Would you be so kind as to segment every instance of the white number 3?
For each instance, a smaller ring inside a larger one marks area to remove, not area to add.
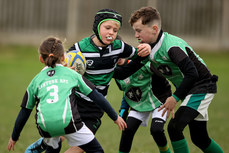
[[[46,100],[48,104],[49,103],[55,103],[59,100],[58,91],[58,86],[57,85],[53,85],[48,87],[47,86],[47,90],[48,92],[53,89],[53,90],[54,91],[50,92],[50,96],[54,97],[52,98],[54,99],[48,99]]]

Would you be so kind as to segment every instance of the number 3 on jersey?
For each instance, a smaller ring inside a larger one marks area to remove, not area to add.
[[[48,104],[49,103],[55,103],[59,100],[58,91],[58,86],[56,85],[51,85],[53,86],[48,86],[47,88],[47,92],[49,92],[50,96],[54,98],[52,99],[48,99],[46,100]]]

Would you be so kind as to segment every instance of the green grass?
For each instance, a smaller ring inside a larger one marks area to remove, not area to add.
[[[0,149],[2,153],[8,152],[7,149],[8,141],[12,131],[16,117],[20,109],[21,101],[27,86],[31,80],[44,66],[39,62],[38,57],[37,48],[32,46],[6,46],[0,45],[0,94],[1,92],[0,101],[1,106],[0,109],[0,130],[1,134],[0,141]],[[225,153],[229,152],[229,145],[228,147],[229,138],[228,134],[229,128],[229,118],[228,120],[229,113],[228,109],[229,105],[227,94],[228,94],[229,80],[229,52],[213,52],[209,53],[205,52],[200,52],[201,57],[204,59],[212,73],[219,75],[218,92],[209,108],[209,115],[210,119],[208,125],[209,135],[217,142],[218,142],[223,149]],[[106,153],[117,153],[118,149],[121,132],[109,117],[105,114],[102,120],[102,125],[96,135],[97,138],[103,147]],[[149,127],[147,127],[140,127],[136,134],[132,147],[132,153],[144,153],[159,152],[150,134]],[[23,153],[27,146],[36,140],[40,137],[35,125],[34,112],[33,113],[28,121],[21,134],[20,140],[16,144],[14,153]],[[107,98],[118,112],[122,95],[112,80]],[[190,148],[190,153],[200,153],[201,151],[191,143],[188,128],[186,128],[184,132]],[[67,140],[63,142],[62,152],[68,148]]]

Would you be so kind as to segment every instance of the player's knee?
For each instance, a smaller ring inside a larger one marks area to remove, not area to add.
[[[194,144],[198,147],[200,147],[202,139],[195,136],[191,135],[191,139],[193,143]]]
[[[169,136],[171,141],[177,141],[183,139],[184,139],[183,131],[185,126],[184,125],[186,124],[180,124],[180,122],[175,122],[174,119],[171,119],[168,125],[168,130],[167,128]]]
[[[133,136],[135,134],[135,130],[131,127],[127,127],[123,132],[124,137],[125,135],[129,136]]]
[[[176,130],[175,126],[176,126],[174,122],[175,121],[171,121],[173,120],[171,119],[167,127],[168,133],[173,133],[174,130]]]
[[[157,118],[154,118],[152,121],[150,131],[151,135],[155,135],[159,134],[164,133],[164,127],[165,121],[161,119]]]
[[[171,119],[168,125],[168,133],[172,133],[183,132],[185,126],[183,126],[187,124],[183,124],[185,123],[181,120],[179,121],[172,119]]]

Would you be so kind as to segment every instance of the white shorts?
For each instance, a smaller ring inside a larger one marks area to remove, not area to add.
[[[82,128],[80,130],[70,134],[63,135],[67,140],[69,145],[72,146],[78,146],[86,144],[93,140],[95,136],[94,135],[88,127],[84,124]],[[55,149],[57,149],[59,145],[58,144],[60,140],[60,136],[56,136],[58,137],[46,138],[44,138],[44,142],[48,145],[54,148]]]
[[[208,119],[208,109],[209,105],[214,97],[215,94],[211,94],[207,93],[208,94],[204,93],[206,94],[191,94],[187,96],[186,96],[184,100],[180,106],[186,106],[196,110],[200,113],[194,120],[201,121],[207,121]]]
[[[141,126],[147,126],[150,115],[152,112],[152,119],[155,118],[159,118],[164,120],[165,122],[166,120],[167,111],[166,113],[165,113],[163,117],[162,116],[163,108],[162,110],[158,112],[158,109],[160,108],[156,108],[155,110],[147,112],[140,112],[133,110],[131,110],[128,116],[128,117],[132,117],[142,121]]]

